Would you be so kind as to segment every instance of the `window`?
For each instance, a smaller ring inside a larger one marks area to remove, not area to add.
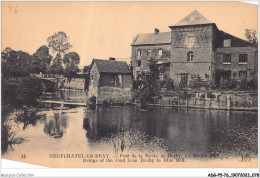
[[[231,64],[231,54],[223,54],[223,64]]]
[[[141,65],[141,61],[139,59],[137,62],[137,67],[140,67]]]
[[[159,49],[158,52],[158,56],[162,56],[162,49]]]
[[[92,81],[94,77],[93,76],[92,74],[91,77]]]
[[[141,50],[138,50],[137,52],[137,56],[138,58],[141,57]]]
[[[189,62],[193,61],[193,52],[191,51],[190,50],[187,54],[187,61]]]
[[[188,39],[188,44],[189,46],[193,46],[194,44],[194,36],[189,36]]]
[[[242,78],[247,78],[247,71],[239,71],[239,77]]]
[[[239,54],[239,64],[247,64],[248,60],[248,55],[246,54]]]
[[[223,46],[226,47],[230,47],[231,45],[231,40],[229,39],[225,39],[223,43]]]

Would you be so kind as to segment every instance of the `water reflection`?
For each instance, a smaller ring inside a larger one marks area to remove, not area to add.
[[[46,119],[44,123],[44,133],[53,137],[54,138],[61,138],[65,132],[67,127],[67,118],[66,113],[58,111],[59,112],[50,111],[50,113]]]
[[[30,140],[26,137],[17,136],[20,130],[21,123],[22,125],[23,130],[27,130],[26,129],[29,125],[36,126],[38,122],[39,121],[45,119],[45,115],[44,114],[40,114],[36,109],[37,108],[27,106],[23,106],[18,109],[15,109],[8,105],[6,106],[2,106],[2,115],[1,136],[1,144],[2,148],[1,150],[2,154],[6,153],[9,149],[13,150],[13,145],[17,145],[27,141],[29,141]]]
[[[218,154],[232,155],[240,155],[246,153],[257,154],[257,113],[251,112],[232,112],[213,110],[202,110],[162,108],[149,108],[147,112],[140,111],[133,107],[98,107],[95,111],[91,110],[87,110],[83,122],[83,127],[86,131],[86,136],[89,142],[112,142],[115,152],[121,151],[135,147],[139,149],[143,148],[148,149],[151,147],[159,147],[164,150],[175,153],[175,152],[220,155]]]
[[[228,155],[233,156],[249,154],[257,155],[257,112],[250,112],[232,111],[232,112],[213,110],[180,109],[176,108],[148,108],[148,111],[142,111],[133,106],[115,107],[98,107],[94,110],[85,107],[71,108],[63,110],[57,110],[57,106],[50,109],[40,110],[32,109],[16,112],[16,124],[21,126],[21,132],[15,134],[17,139],[27,135],[30,140],[28,143],[20,144],[16,150],[26,150],[34,148],[38,145],[38,149],[42,149],[48,152],[61,152],[65,150],[73,152],[79,152],[84,153],[88,149],[94,152],[99,151],[114,151],[115,154],[132,151],[158,152],[198,154]],[[8,124],[5,133],[10,135],[14,129],[9,129]],[[18,143],[25,140],[12,140]],[[5,141],[9,143],[10,139]]]
[[[15,122],[22,123],[23,123],[23,130],[27,128],[27,126],[31,125],[34,126],[36,125],[39,120],[47,118],[45,114],[39,114],[37,110],[36,109],[36,108],[24,106],[23,108],[16,111],[16,114],[14,120],[15,118]]]

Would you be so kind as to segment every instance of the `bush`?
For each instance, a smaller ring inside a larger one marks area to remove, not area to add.
[[[251,89],[255,89],[256,91],[258,84],[258,82],[256,77],[255,77],[249,81],[247,86]]]
[[[206,89],[216,89],[216,85],[214,81],[210,80],[209,80],[206,85]]]
[[[11,82],[10,80],[4,81],[2,81],[2,102],[4,105],[8,104],[22,106],[20,105],[26,104],[30,105],[35,103],[34,102],[42,95],[43,91],[43,89],[41,81],[42,80],[30,78],[21,78],[23,79],[16,81],[18,82]]]
[[[244,78],[242,79],[238,82],[238,88],[241,89],[246,89],[247,87],[247,80]]]
[[[225,89],[232,89],[237,87],[238,85],[238,84],[237,80],[233,79],[230,80],[226,79],[221,79],[220,84],[220,88]]]
[[[43,91],[43,87],[41,81],[42,80],[31,78],[23,78],[21,82],[17,89],[17,99],[23,104],[30,104],[34,102],[38,98],[42,95]]]
[[[174,88],[174,81],[170,78],[166,78],[162,81],[161,82],[161,86],[162,88],[166,88],[168,90],[172,91]]]

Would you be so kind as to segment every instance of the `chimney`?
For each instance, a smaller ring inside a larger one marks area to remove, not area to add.
[[[109,57],[109,60],[112,61],[116,61],[116,59],[112,57]]]
[[[157,35],[159,33],[159,29],[155,28],[154,31],[154,35]]]

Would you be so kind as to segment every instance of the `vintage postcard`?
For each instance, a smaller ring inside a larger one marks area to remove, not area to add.
[[[2,35],[1,48],[1,158],[50,168],[258,168],[258,5],[235,1],[191,2],[187,1],[159,2],[129,2],[91,2],[27,1],[29,2],[3,1],[1,8],[2,15],[1,31]],[[258,173],[251,173],[244,176],[258,177]],[[213,173],[205,176],[216,177]]]

